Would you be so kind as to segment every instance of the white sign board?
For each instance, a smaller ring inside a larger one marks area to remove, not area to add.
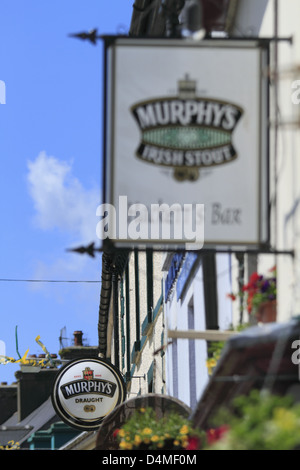
[[[103,221],[110,226],[106,234],[119,245],[167,244],[189,243],[189,248],[201,246],[201,235],[204,239],[204,247],[257,247],[268,242],[268,86],[267,81],[268,47],[255,41],[207,41],[139,39],[115,39],[106,46],[107,72],[105,131],[105,202],[115,209],[112,217]],[[153,214],[163,205],[173,216],[172,232],[159,230],[157,225],[162,219]]]
[[[109,363],[99,359],[81,359],[70,362],[60,370],[54,384],[52,395],[52,402],[55,409],[64,422],[77,429],[88,430],[97,429],[103,420],[114,408],[125,400],[125,388],[123,378],[117,369]]]

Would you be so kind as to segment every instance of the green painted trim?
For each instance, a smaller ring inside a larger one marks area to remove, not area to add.
[[[139,285],[139,261],[138,257],[139,255],[137,250],[134,251],[134,256],[135,276],[135,290],[136,310],[136,341],[138,342],[140,339],[140,306]]]
[[[146,253],[146,266],[147,294],[147,313],[148,321],[149,323],[153,321],[153,302],[154,304],[153,297],[153,254],[152,250],[147,250]]]
[[[162,293],[152,313],[152,321],[149,321],[148,317],[145,318],[142,324],[142,336],[146,336],[148,334],[149,330],[150,326],[151,327],[159,313],[161,308],[163,304],[163,293]]]
[[[131,360],[130,359],[131,355],[130,354],[130,305],[130,299],[129,278],[129,272],[128,263],[127,263],[125,271],[125,284],[126,306],[126,344],[127,366],[127,370],[126,374],[130,373]]]

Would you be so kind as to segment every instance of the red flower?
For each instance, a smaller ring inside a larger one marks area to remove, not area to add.
[[[256,272],[252,273],[249,280],[248,284],[241,286],[240,290],[240,294],[245,292],[246,306],[247,310],[249,314],[255,313],[255,311],[262,302],[265,301],[276,298],[276,266],[269,271],[274,271],[274,277],[271,278],[260,275]],[[227,296],[234,300],[235,294],[230,294]]]
[[[253,272],[255,273],[252,273],[249,280],[249,284],[255,285],[256,282],[261,279],[261,275],[260,277],[257,272]]]
[[[198,438],[196,437],[190,437],[188,440],[188,445],[184,448],[187,450],[196,450],[200,448],[200,443]]]
[[[113,433],[113,437],[116,438],[120,431],[120,429],[115,429]]]
[[[227,297],[231,299],[233,301],[237,300],[236,299],[236,297],[233,293],[229,293],[228,295],[227,293]]]
[[[228,426],[224,425],[214,429],[209,429],[207,432],[207,441],[209,445],[211,445],[221,439],[226,432],[228,432],[229,428]]]

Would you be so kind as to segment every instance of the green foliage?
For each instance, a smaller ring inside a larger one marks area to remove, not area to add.
[[[226,423],[229,427],[229,431],[224,436],[224,438],[217,442],[211,449],[218,450],[291,450],[300,445],[300,405],[293,402],[292,398],[287,396],[283,397],[269,394],[265,392],[261,392],[254,390],[247,396],[240,396],[234,400],[232,412],[227,409],[222,409],[218,414],[216,422]]]
[[[177,413],[172,412],[163,417],[158,419],[155,412],[152,408],[141,408],[134,413],[129,420],[125,422],[121,429],[116,431],[116,436],[119,442],[119,448],[122,450],[141,449],[145,445],[150,449],[159,449],[165,447],[167,442],[173,448],[184,448],[189,449],[192,438],[194,443],[195,438],[200,438],[200,433],[192,428],[190,421]]]
[[[213,370],[216,366],[218,361],[219,360],[223,350],[225,343],[226,342],[219,342],[211,342],[209,345],[208,350],[208,354],[209,356],[206,362],[206,363],[208,370],[209,375],[211,375],[213,371]]]
[[[211,375],[219,360],[221,356],[224,347],[226,343],[225,341],[217,341],[213,342],[209,342],[208,345],[208,358],[206,362],[206,363],[208,370],[209,375]],[[239,332],[244,330],[245,329],[250,325],[248,324],[241,324],[234,328],[230,328],[231,331],[235,331]]]

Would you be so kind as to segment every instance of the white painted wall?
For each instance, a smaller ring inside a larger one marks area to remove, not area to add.
[[[285,321],[300,313],[300,182],[300,129],[299,125],[300,109],[300,104],[292,104],[292,83],[300,78],[300,30],[299,26],[300,10],[300,2],[296,0],[278,0],[278,37],[292,37],[292,44],[285,42],[278,42],[278,104],[279,118],[277,157],[278,178],[277,189],[277,225],[275,226],[274,210],[272,216],[273,241],[278,250],[295,250],[294,260],[290,256],[282,255],[273,259],[272,264],[277,263],[278,271],[278,321]],[[265,14],[260,33],[261,36],[274,36],[274,0],[270,0]],[[271,164],[274,169],[275,147],[275,136],[273,128],[271,135]],[[271,263],[266,257],[261,257],[260,262],[261,269],[266,269]],[[274,105],[274,87],[271,86],[272,100]],[[272,60],[272,69],[274,70],[274,60]],[[274,173],[272,187],[274,191]],[[273,121],[275,116],[273,111]]]
[[[300,104],[292,104],[293,82],[300,79],[300,30],[299,26],[300,10],[300,2],[296,0],[278,0],[278,29],[277,33],[279,38],[287,38],[292,37],[292,45],[287,41],[278,41],[278,125],[278,133],[275,135],[275,92],[274,81],[275,61],[275,42],[271,42],[271,67],[267,72],[271,80],[270,92],[271,96],[271,116],[270,151],[271,192],[272,202],[276,192],[277,198],[277,208],[272,203],[271,220],[271,244],[276,250],[286,251],[294,250],[295,254],[294,258],[286,254],[277,256],[263,255],[258,256],[258,271],[263,274],[267,274],[270,268],[277,264],[278,290],[278,321],[283,322],[288,321],[291,317],[300,313],[300,146]],[[275,35],[275,0],[238,0],[238,11],[235,23],[234,34],[241,37],[256,36],[271,38]],[[233,283],[236,287],[237,269],[233,268]],[[275,168],[277,168],[277,183],[275,186]]]
[[[182,299],[177,299],[176,289],[174,289],[171,298],[165,305],[165,309],[166,325],[167,329],[189,330],[188,315],[189,305],[193,302],[194,310],[194,330],[202,331],[206,329],[202,266],[200,264]],[[191,362],[189,352],[189,339],[177,339],[177,361],[174,363],[174,343],[168,346],[166,358],[167,380],[167,393],[178,398],[193,409],[195,402],[191,402],[190,393],[191,382],[193,382],[193,371],[191,371]],[[228,329],[232,324],[232,304],[226,297],[227,293],[231,292],[231,284],[230,280],[231,272],[231,256],[221,254],[217,256],[217,280],[218,290],[219,324],[220,330]],[[195,348],[195,368],[196,402],[200,398],[208,381],[208,370],[206,365],[207,355],[207,350],[206,341],[201,339],[194,340]],[[174,388],[174,378],[178,386]]]

